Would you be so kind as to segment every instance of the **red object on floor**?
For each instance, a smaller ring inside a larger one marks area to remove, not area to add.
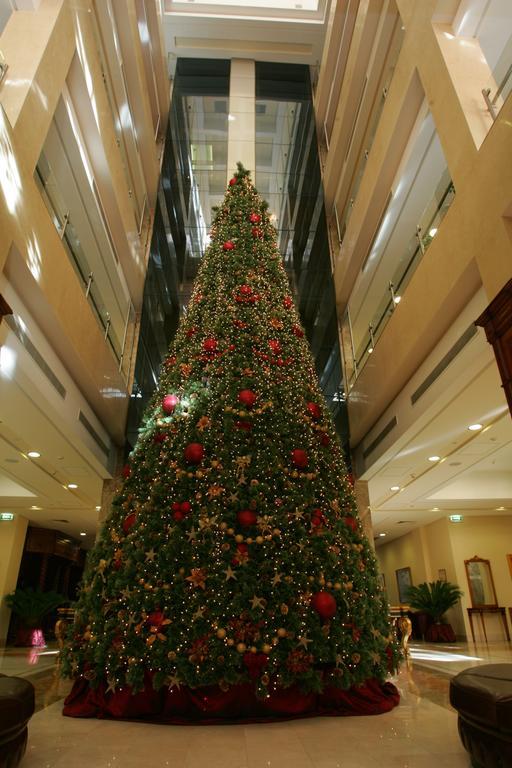
[[[373,679],[346,691],[327,686],[321,694],[304,694],[295,686],[274,691],[267,699],[257,699],[252,684],[247,683],[232,687],[225,691],[216,686],[193,689],[182,686],[169,689],[165,686],[158,691],[152,689],[151,676],[147,673],[144,691],[132,695],[129,686],[106,694],[106,685],[103,681],[97,688],[92,688],[84,677],[77,679],[64,704],[63,715],[73,717],[93,717],[111,719],[133,719],[165,724],[213,724],[241,722],[263,722],[304,717],[327,716],[374,715],[389,711],[398,705],[400,697],[394,685],[388,682],[382,684]]]

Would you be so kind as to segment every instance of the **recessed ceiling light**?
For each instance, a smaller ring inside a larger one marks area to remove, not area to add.
[[[437,233],[438,229],[437,227],[432,227],[429,231],[429,235],[430,237],[434,237]]]
[[[439,511],[441,510],[437,507],[435,507],[430,510],[436,512]]]
[[[506,508],[503,506],[501,506],[497,508],[496,507],[495,511],[505,511]]]
[[[69,483],[67,486],[68,489],[73,489],[73,490],[78,488],[78,485],[75,483]]]
[[[401,296],[397,295],[399,296],[395,296],[393,300],[395,304],[399,304],[401,300]]]
[[[84,537],[85,536],[87,535],[86,532],[82,532],[84,531],[80,532],[80,536]]]
[[[373,347],[369,347],[368,352],[368,354],[372,354],[374,350],[373,351]]]
[[[95,507],[96,511],[100,511],[101,509],[101,505],[100,507],[99,505]]]
[[[428,457],[428,460],[432,462],[436,462],[440,460],[440,456],[436,455],[435,455]]]
[[[479,431],[481,428],[482,430],[483,425],[479,423],[475,423],[468,426],[468,429],[471,431]]]
[[[384,532],[378,534],[380,538],[381,537],[385,537],[387,534]]]
[[[31,458],[38,458],[42,455],[37,451],[29,451],[27,455]]]
[[[400,486],[396,485],[392,486],[390,488],[391,491],[398,491],[400,490]]]
[[[34,505],[33,505],[29,508],[32,510],[41,510],[42,508],[38,506]]]

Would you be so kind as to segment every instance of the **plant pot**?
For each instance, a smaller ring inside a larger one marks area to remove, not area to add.
[[[433,623],[426,629],[425,636],[425,640],[429,642],[451,643],[456,641],[456,637],[451,624]]]

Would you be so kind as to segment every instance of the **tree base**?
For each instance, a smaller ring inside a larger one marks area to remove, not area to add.
[[[250,682],[234,686],[225,691],[216,686],[194,689],[183,686],[169,690],[166,686],[157,691],[153,690],[149,674],[144,690],[133,695],[129,687],[107,693],[105,682],[93,689],[85,678],[77,679],[64,704],[63,712],[64,716],[146,721],[164,724],[219,724],[259,722],[319,716],[375,715],[389,711],[399,704],[400,697],[396,687],[388,682],[382,684],[373,678],[362,685],[345,691],[329,686],[320,694],[305,694],[295,687],[273,691],[267,699],[258,699]]]

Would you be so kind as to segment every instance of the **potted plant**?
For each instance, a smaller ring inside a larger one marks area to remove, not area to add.
[[[431,618],[433,623],[426,629],[425,640],[433,642],[454,642],[456,638],[451,626],[444,618],[444,614],[451,608],[456,605],[463,593],[458,586],[449,582],[439,580],[434,582],[424,583],[408,588],[408,602],[411,607],[426,614]]]
[[[42,618],[64,603],[70,602],[64,596],[54,591],[43,592],[39,589],[35,590],[29,588],[18,588],[5,598],[6,605],[13,613],[19,617],[21,625],[18,631],[17,640],[18,645],[37,647],[42,647],[46,646],[42,625]]]

